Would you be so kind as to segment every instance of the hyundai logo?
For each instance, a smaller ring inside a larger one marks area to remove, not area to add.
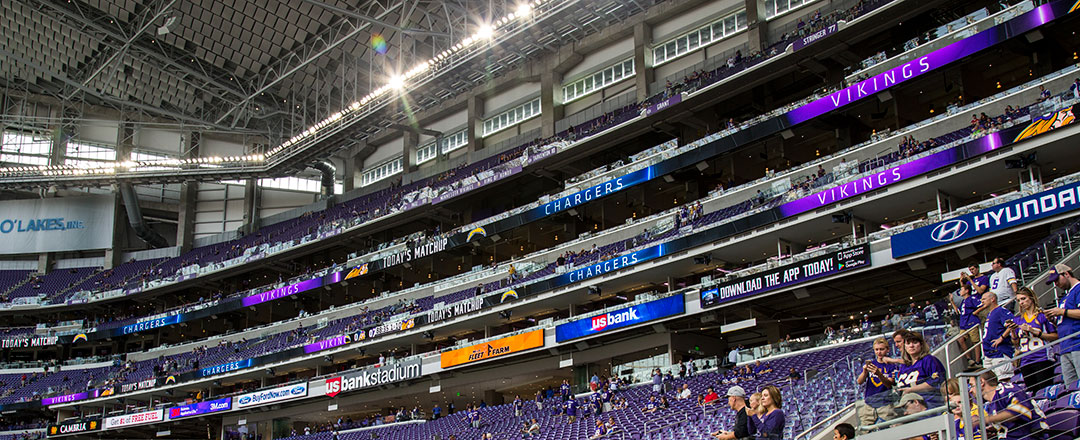
[[[943,222],[934,228],[931,232],[931,238],[935,241],[943,243],[954,241],[964,236],[968,229],[968,225],[967,222],[961,219],[954,219]]]

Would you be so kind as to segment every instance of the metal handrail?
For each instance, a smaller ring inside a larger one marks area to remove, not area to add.
[[[795,436],[795,440],[798,440],[804,437],[809,438],[815,430],[824,425],[829,424],[838,416],[845,415],[849,410],[853,411],[856,403],[854,402],[849,404],[835,413],[817,423]]]

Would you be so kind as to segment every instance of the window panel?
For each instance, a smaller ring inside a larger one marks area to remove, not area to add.
[[[653,49],[654,57],[652,66],[656,66],[715,42],[725,37],[733,35],[736,31],[745,28],[745,23],[737,23],[738,20],[745,21],[745,10],[721,18],[711,24],[675,38]],[[769,0],[770,4],[776,0]],[[626,76],[631,75],[627,71]]]

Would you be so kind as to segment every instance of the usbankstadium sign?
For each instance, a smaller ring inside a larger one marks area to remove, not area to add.
[[[753,296],[775,290],[792,287],[801,283],[870,265],[869,244],[836,251],[795,263],[783,266],[721,284],[716,287],[701,292],[701,306],[705,308],[718,306],[724,303]]]
[[[556,326],[556,343],[588,336],[603,332],[680,314],[685,312],[684,296],[680,294],[661,299],[620,309],[602,314],[573,321]]]
[[[891,236],[890,240],[893,258],[898,258],[956,243],[1042,219],[1075,211],[1080,208],[1080,181],[1052,189],[995,206]]]
[[[419,359],[379,367],[366,369],[362,371],[326,379],[324,395],[334,397],[338,394],[391,384],[421,377],[421,363]]]

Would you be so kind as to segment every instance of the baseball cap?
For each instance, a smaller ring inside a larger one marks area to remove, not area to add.
[[[1058,264],[1050,269],[1048,277],[1046,283],[1048,285],[1053,284],[1059,278],[1060,274],[1067,272],[1071,272],[1072,268],[1064,264]]]
[[[899,402],[899,406],[902,407],[913,401],[924,402],[924,398],[920,395],[916,393],[907,393],[902,396]]]
[[[746,397],[746,392],[742,387],[738,386],[733,386],[728,389],[727,396],[730,397]]]

